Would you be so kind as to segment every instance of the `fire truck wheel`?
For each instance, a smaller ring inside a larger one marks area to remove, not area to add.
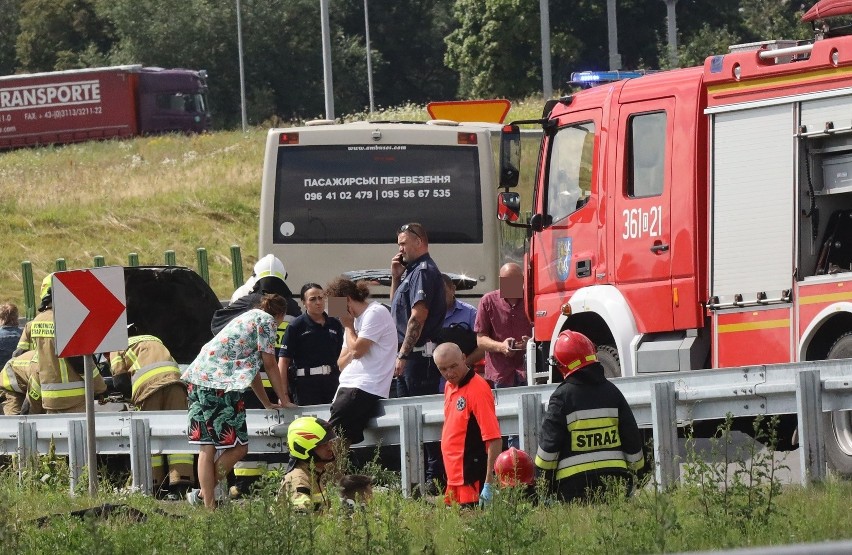
[[[621,375],[620,359],[616,347],[611,345],[599,345],[597,348],[597,354],[598,360],[604,368],[606,377],[609,378],[620,377]]]
[[[826,440],[826,455],[830,467],[839,474],[848,478],[852,478],[852,411],[837,411],[824,414],[824,428]],[[847,332],[836,341],[829,351],[827,359],[839,359],[852,358],[852,332]]]

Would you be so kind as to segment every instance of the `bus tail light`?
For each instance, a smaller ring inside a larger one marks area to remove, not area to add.
[[[474,145],[478,144],[477,136],[475,133],[459,132],[458,135],[458,144],[465,145]]]
[[[286,144],[290,145],[299,144],[299,132],[284,132],[279,135],[279,144]]]

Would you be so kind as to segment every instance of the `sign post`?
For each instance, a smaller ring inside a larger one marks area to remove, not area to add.
[[[97,496],[97,470],[94,409],[93,376],[97,370],[92,357],[96,353],[125,350],[128,344],[125,285],[123,267],[101,267],[90,269],[57,272],[53,275],[52,294],[55,317],[56,354],[61,358],[82,356],[84,361],[84,376],[86,411],[86,436],[89,490],[90,496]]]

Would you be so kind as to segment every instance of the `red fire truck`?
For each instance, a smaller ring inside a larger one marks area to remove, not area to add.
[[[498,218],[529,230],[526,254],[526,306],[534,328],[539,373],[557,335],[566,328],[581,331],[599,345],[599,357],[612,376],[852,357],[852,37],[827,34],[810,43],[778,41],[732,47],[730,54],[709,57],[703,66],[659,72],[593,87],[546,103],[541,120],[515,122],[503,128]],[[519,223],[520,194],[508,191],[519,182],[519,124],[540,123],[544,131],[537,167],[531,214],[528,223]],[[826,449],[832,466],[846,474],[852,473],[852,423],[848,412],[826,415],[835,434]]]

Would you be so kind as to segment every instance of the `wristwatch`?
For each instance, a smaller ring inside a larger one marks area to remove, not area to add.
[[[396,358],[399,360],[403,360],[408,356],[400,352],[398,352]]]

